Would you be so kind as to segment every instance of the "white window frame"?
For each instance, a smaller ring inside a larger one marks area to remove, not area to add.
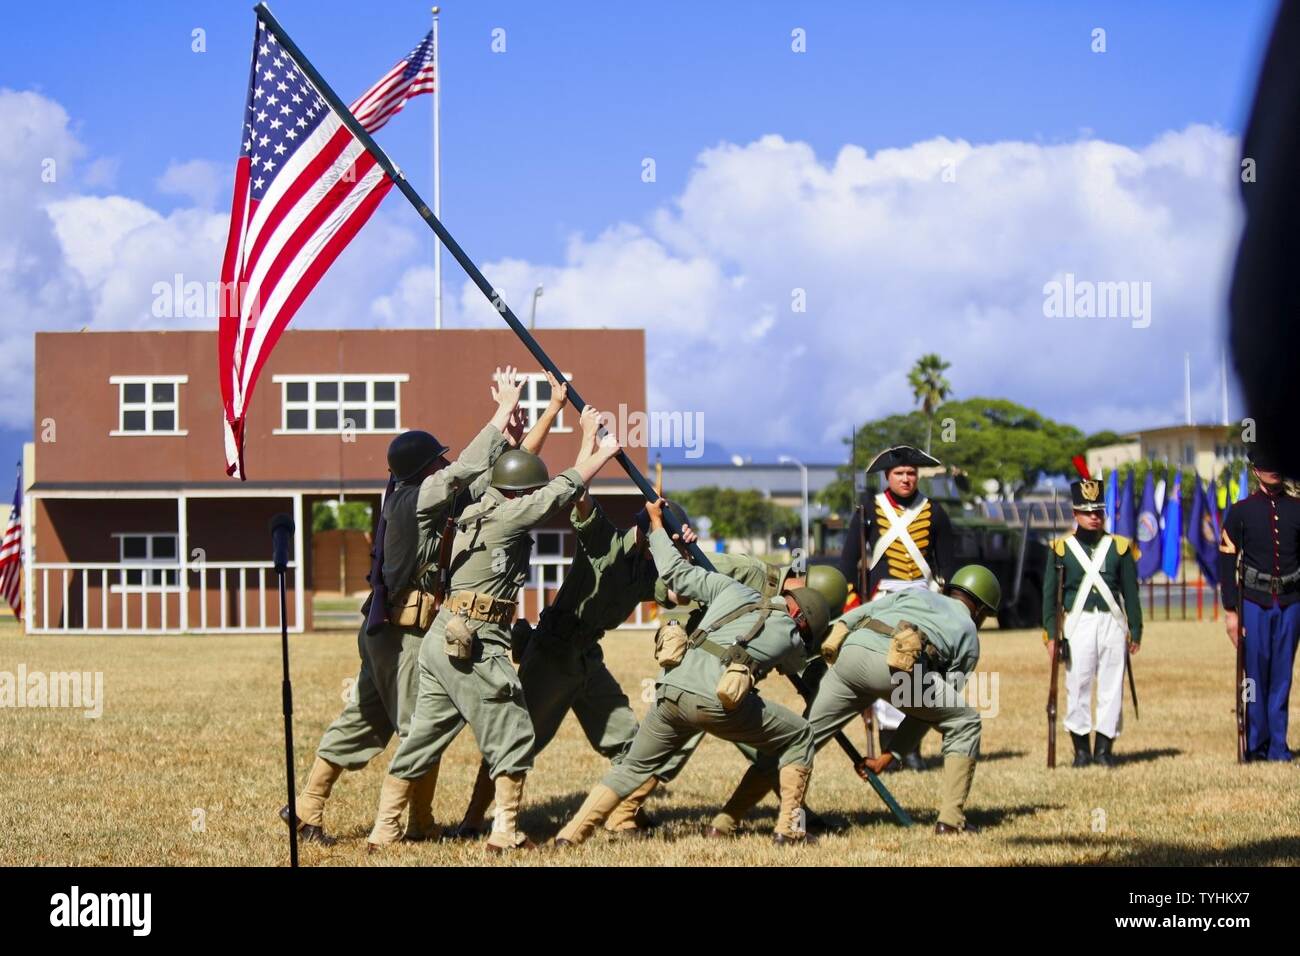
[[[273,382],[279,384],[281,389],[281,426],[273,430],[274,435],[306,435],[343,434],[344,407],[366,407],[371,423],[376,410],[394,410],[396,424],[391,428],[352,428],[355,434],[396,434],[403,431],[401,405],[402,385],[409,382],[409,375],[404,373],[340,374],[279,374],[273,376]],[[367,383],[367,397],[359,402],[348,402],[343,397],[343,386],[348,383]],[[315,397],[317,382],[338,383],[339,395],[337,401],[317,401]],[[333,409],[338,411],[339,427],[331,429],[316,428],[316,411]],[[373,397],[375,383],[393,383],[395,399],[391,402],[376,402]],[[306,383],[308,387],[308,399],[304,402],[299,401],[289,402],[287,388],[289,383]],[[290,409],[307,411],[308,428],[288,428],[287,419]]]
[[[542,413],[549,404],[549,399],[537,399],[537,383],[547,381],[545,373],[525,373],[520,376],[526,382],[519,404],[525,411],[527,416],[526,429],[530,429],[535,425]],[[557,434],[572,433],[573,427],[564,425],[567,405],[560,410],[550,431]],[[571,380],[572,374],[568,372],[563,372],[566,381]]]
[[[118,387],[118,419],[117,428],[109,432],[112,437],[159,436],[186,436],[189,430],[180,428],[181,419],[180,396],[181,386],[188,383],[188,375],[115,375],[109,377],[109,383]],[[154,430],[153,425],[153,412],[172,410],[174,417],[174,428],[170,430]],[[144,411],[146,426],[145,430],[126,430],[125,425],[125,413],[129,411]],[[145,402],[127,405],[125,387],[134,384],[145,385]],[[156,402],[153,398],[153,388],[154,384],[171,384],[173,388],[173,402]]]
[[[558,588],[563,582],[573,558],[568,552],[568,537],[574,534],[573,529],[557,528],[542,528],[530,532],[534,542],[530,555],[529,577],[524,587],[535,589],[539,587]],[[552,534],[558,536],[560,548],[557,556],[546,555],[546,560],[540,560],[539,535]],[[543,583],[539,576],[543,568],[558,566],[564,569],[558,575],[559,583]]]
[[[112,533],[112,537],[117,539],[119,548],[119,564],[122,568],[119,583],[110,585],[110,593],[126,593],[159,592],[176,593],[181,591],[181,571],[178,533],[167,531],[133,531]],[[153,554],[154,538],[172,538],[176,545],[175,558],[167,559],[154,559]],[[124,554],[124,543],[126,538],[144,538],[146,542],[146,558],[126,558]],[[126,572],[139,569],[143,572],[140,584],[130,584],[125,581]],[[152,570],[163,574],[161,583],[155,584],[150,581]],[[167,570],[176,573],[176,584],[168,584],[166,574]]]

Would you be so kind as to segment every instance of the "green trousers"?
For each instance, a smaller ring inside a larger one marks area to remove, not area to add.
[[[923,736],[932,725],[942,734],[942,755],[978,756],[982,724],[978,711],[966,704],[961,695],[936,673],[922,674],[920,695],[912,693],[911,682],[896,693],[883,644],[880,648],[848,644],[822,680],[808,717],[818,749],[853,718],[882,697],[900,709],[906,718],[891,740],[891,751],[901,754],[915,750]]]
[[[323,734],[317,752],[320,757],[347,770],[359,770],[386,748],[394,733],[404,740],[415,707],[419,683],[418,659],[423,636],[417,629],[387,626],[374,636],[367,635],[364,620],[358,632],[358,648],[361,660],[361,667],[344,709]]]
[[[624,758],[636,737],[639,725],[628,698],[604,662],[603,652],[598,642],[583,650],[563,638],[534,638],[528,646],[519,670],[519,676],[535,732],[535,754],[540,753],[553,739],[568,712],[572,710],[593,749],[616,764]],[[669,756],[654,775],[670,781],[690,756],[702,735],[697,735],[691,745]]]
[[[658,701],[641,725],[630,749],[622,761],[611,768],[601,782],[625,798],[652,776],[657,776],[665,761],[699,734],[708,733],[733,743],[750,745],[782,766],[790,764],[812,767],[814,751],[812,729],[807,720],[778,704],[766,701],[757,693],[750,694],[736,711],[726,712],[715,698],[707,698],[672,687],[661,687]]]
[[[445,651],[444,628],[450,613],[443,609],[433,623],[419,653],[419,690],[409,729],[390,766],[388,773],[408,781],[421,777],[437,763],[446,749],[468,723],[492,778],[531,770],[534,734],[520,679],[508,657],[509,635],[504,628],[486,623],[477,627],[472,660],[463,662],[452,660]]]

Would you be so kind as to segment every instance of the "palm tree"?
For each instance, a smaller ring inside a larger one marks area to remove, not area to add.
[[[950,363],[943,360],[939,355],[931,353],[921,356],[908,374],[908,382],[912,389],[914,396],[927,418],[927,432],[926,453],[930,455],[931,447],[933,418],[937,409],[951,394],[951,386],[942,373],[950,367]]]

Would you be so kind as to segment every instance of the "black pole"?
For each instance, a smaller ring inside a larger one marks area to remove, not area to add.
[[[298,819],[296,815],[296,797],[292,727],[292,715],[293,711],[288,649],[286,582],[288,559],[288,543],[294,531],[294,522],[288,514],[275,515],[271,522],[274,566],[278,581],[281,631],[282,671],[282,709],[284,721],[286,771],[290,840],[290,868],[297,868],[299,864],[298,849]]]
[[[521,322],[400,171],[392,162],[288,35],[263,2],[254,7],[255,14],[294,60],[341,121],[375,159],[377,164],[393,181],[469,277],[499,313],[543,369],[563,381],[563,373]],[[656,501],[660,495],[621,448],[617,455],[617,461],[648,501]],[[696,543],[686,544],[694,564],[709,571],[716,570]],[[861,757],[842,730],[834,739],[856,765],[861,763]],[[570,382],[567,389],[568,400],[580,414],[586,404]],[[679,534],[681,529],[670,510],[664,509],[663,522],[671,534]]]

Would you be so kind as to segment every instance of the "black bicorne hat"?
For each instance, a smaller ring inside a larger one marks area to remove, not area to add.
[[[912,446],[904,445],[898,445],[885,450],[878,454],[866,468],[864,472],[868,474],[879,471],[887,472],[895,468],[903,466],[924,467],[934,467],[942,464],[938,459]]]

